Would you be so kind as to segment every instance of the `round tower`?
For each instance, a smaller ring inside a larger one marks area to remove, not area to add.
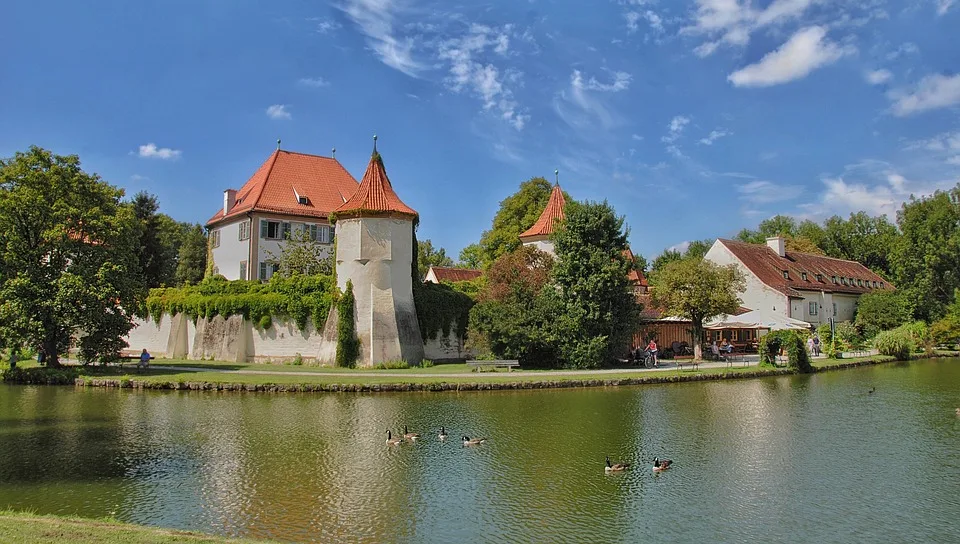
[[[355,324],[360,343],[359,366],[373,366],[381,362],[401,359],[411,364],[419,364],[424,356],[423,343],[419,328],[413,294],[412,264],[414,253],[414,230],[418,217],[417,212],[402,202],[393,189],[376,146],[374,135],[374,151],[357,191],[335,211],[337,232],[336,263],[338,286],[343,291],[348,280],[352,281],[355,300]]]
[[[559,184],[559,172],[555,170],[556,180],[549,197],[547,205],[534,225],[519,235],[519,239],[523,245],[530,245],[555,257],[554,244],[548,239],[554,231],[556,221],[563,221],[565,217],[564,210],[565,200]]]

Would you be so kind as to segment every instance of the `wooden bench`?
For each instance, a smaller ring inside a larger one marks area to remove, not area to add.
[[[474,370],[479,372],[483,372],[484,368],[488,368],[494,372],[498,368],[507,368],[509,373],[514,367],[519,368],[519,360],[469,360],[465,363]]]
[[[676,363],[678,371],[682,371],[684,365],[691,366],[694,370],[698,370],[700,361],[695,359],[691,359],[683,360],[677,359]]]
[[[121,351],[119,359],[119,365],[122,370],[125,361],[135,361],[139,367],[140,358],[141,354],[139,353]],[[155,357],[151,354],[150,358],[151,362]]]

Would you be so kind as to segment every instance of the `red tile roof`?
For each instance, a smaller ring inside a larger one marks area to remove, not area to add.
[[[631,269],[628,273],[628,279],[632,282],[643,287],[648,287],[648,283],[643,273],[633,268],[636,260],[634,255],[629,247],[621,252],[631,265]]]
[[[438,282],[446,281],[450,282],[469,281],[480,277],[483,274],[481,270],[433,266],[429,268],[433,271]]]
[[[207,226],[250,212],[266,212],[282,214],[325,218],[357,190],[357,182],[336,159],[282,150],[278,149],[267,159],[237,193],[235,206],[224,216],[222,208],[208,220]],[[307,204],[299,204],[298,195],[307,198]]]
[[[414,217],[418,216],[417,212],[402,202],[394,191],[387,175],[380,154],[374,151],[359,187],[352,196],[335,210],[339,217],[347,217],[361,214],[365,212],[408,215]]]
[[[753,244],[730,240],[718,240],[725,246],[754,274],[765,284],[789,296],[801,296],[800,290],[855,294],[861,294],[878,290],[882,281],[885,289],[893,289],[892,285],[861,263],[812,254],[786,251],[785,257],[781,257],[765,244]],[[841,278],[847,278],[847,286],[842,283]],[[833,276],[837,277],[838,284],[833,283]],[[878,287],[874,288],[871,282],[877,282]],[[857,281],[861,281],[863,285],[857,285]],[[785,270],[788,277],[784,277]]]
[[[546,207],[535,224],[519,236],[522,241],[525,238],[539,236],[547,236],[554,232],[554,225],[557,220],[561,221],[565,218],[564,211],[565,200],[559,185],[555,184],[551,192],[548,203]]]

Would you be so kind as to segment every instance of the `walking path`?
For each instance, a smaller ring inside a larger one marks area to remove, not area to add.
[[[149,365],[154,369],[178,371],[206,372],[230,374],[293,376],[366,377],[425,378],[474,378],[493,375],[522,378],[526,377],[579,376],[614,374],[638,374],[678,369],[674,362],[663,361],[658,368],[625,368],[586,370],[557,370],[500,372],[430,373],[391,372],[387,371],[342,372],[279,371],[238,369],[240,370],[181,366]],[[759,359],[755,356],[742,361],[734,361],[732,366],[740,368],[757,365]],[[699,368],[727,368],[728,362],[701,362]],[[684,366],[689,367],[688,361]]]

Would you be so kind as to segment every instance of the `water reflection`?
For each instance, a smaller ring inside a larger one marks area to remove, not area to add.
[[[960,360],[862,369],[811,376],[629,388],[461,393],[286,395],[206,393],[166,393],[26,387],[0,387],[0,506],[93,516],[113,515],[133,522],[279,540],[363,542],[459,541],[471,539],[523,542],[758,540],[766,541],[941,540],[957,532],[960,422],[953,413],[960,377]],[[384,429],[400,432],[405,424],[424,438],[398,447],[386,447]],[[604,475],[604,456],[633,463],[634,469],[622,474]],[[656,476],[649,469],[654,456],[674,458],[675,468]],[[460,434],[490,438],[482,447],[461,448]],[[445,443],[435,439],[441,424],[452,437]]]

